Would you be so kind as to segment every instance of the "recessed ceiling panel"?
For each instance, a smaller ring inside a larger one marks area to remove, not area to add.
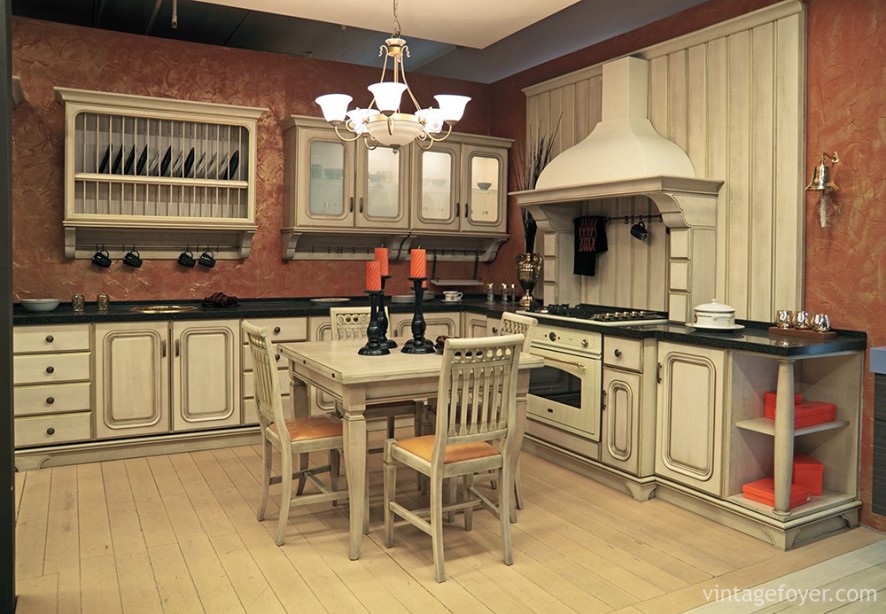
[[[402,35],[408,39],[413,37],[467,47],[482,49],[577,2],[576,0],[398,0],[398,12]],[[394,25],[392,0],[339,0],[335,1],[251,0],[197,0],[202,2],[296,17],[382,32],[392,32]]]

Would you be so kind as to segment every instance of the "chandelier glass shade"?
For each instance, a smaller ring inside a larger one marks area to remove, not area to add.
[[[444,140],[451,133],[452,127],[462,116],[469,97],[458,95],[434,95],[438,106],[422,108],[407,83],[403,60],[409,53],[406,41],[400,37],[396,0],[394,6],[395,31],[380,47],[379,55],[385,55],[380,82],[367,86],[373,98],[367,107],[348,108],[354,98],[345,94],[329,94],[318,97],[315,101],[321,108],[325,120],[334,126],[339,138],[346,141],[362,140],[366,146],[372,148],[378,145],[399,146],[418,140],[420,146],[427,149],[435,142]],[[404,112],[400,106],[405,91],[414,108],[414,112]],[[391,64],[391,80],[385,80],[390,60]]]

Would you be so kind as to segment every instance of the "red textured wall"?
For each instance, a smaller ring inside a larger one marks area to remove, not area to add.
[[[275,122],[289,113],[317,114],[311,102],[318,93],[343,90],[360,97],[364,85],[377,78],[377,71],[333,63],[118,34],[28,20],[13,19],[14,73],[22,76],[30,104],[14,110],[14,291],[16,296],[56,295],[66,297],[76,290],[90,295],[108,290],[114,298],[199,298],[216,289],[247,297],[356,294],[362,287],[361,263],[280,262],[278,229],[282,218],[282,135]],[[211,273],[177,270],[171,262],[148,262],[138,271],[95,272],[85,261],[66,261],[62,254],[62,109],[53,99],[53,85],[269,107],[259,129],[258,230],[252,255],[244,263],[222,262]],[[880,0],[808,0],[807,166],[810,170],[822,151],[838,151],[842,161],[833,171],[840,189],[835,198],[838,209],[830,227],[818,227],[815,197],[807,199],[806,307],[812,312],[827,311],[837,326],[868,331],[871,346],[886,345],[886,240],[886,170],[886,4]],[[475,97],[459,130],[522,139],[526,128],[523,87],[648,46],[771,4],[778,0],[714,0],[678,15],[520,73],[491,86],[451,81],[451,89]],[[886,518],[870,513],[873,380],[865,372],[861,475],[864,523],[886,531]],[[513,262],[522,245],[518,211],[510,207],[509,227],[515,239],[503,246],[495,263],[481,267],[481,275],[495,281],[515,282]],[[424,100],[441,80],[412,75],[409,82]],[[405,277],[405,265],[395,265],[394,275]]]

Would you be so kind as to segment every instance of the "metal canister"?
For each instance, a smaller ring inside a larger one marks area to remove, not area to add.
[[[109,310],[110,299],[109,295],[105,293],[102,293],[97,296],[97,305],[99,310],[104,311]]]
[[[81,312],[85,311],[85,296],[82,294],[74,294],[72,297],[72,310],[75,312]]]

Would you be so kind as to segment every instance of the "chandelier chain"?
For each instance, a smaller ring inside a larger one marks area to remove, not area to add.
[[[396,38],[400,37],[401,30],[398,13],[398,0],[393,0],[394,31],[392,37]]]

